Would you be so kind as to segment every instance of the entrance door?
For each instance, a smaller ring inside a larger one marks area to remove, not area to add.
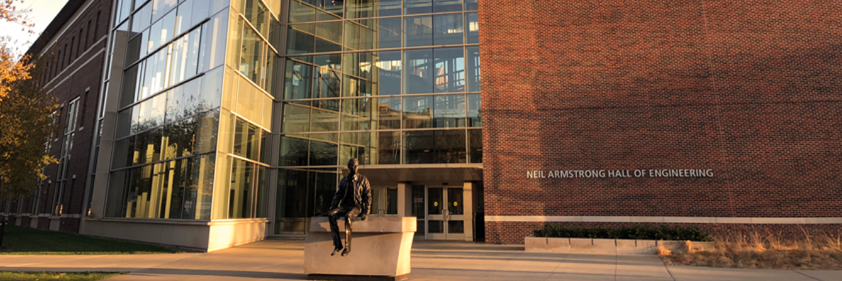
[[[463,188],[434,187],[427,187],[427,204],[426,208],[427,216],[427,234],[425,238],[439,240],[464,240],[464,219]]]

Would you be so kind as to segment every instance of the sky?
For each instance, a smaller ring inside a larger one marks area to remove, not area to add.
[[[22,31],[22,26],[18,24],[0,21],[0,36],[5,37],[10,37],[12,41],[11,46],[16,49],[14,53],[21,54],[27,50],[49,24],[67,2],[69,0],[25,0],[21,3],[15,5],[19,8],[32,9],[29,17],[35,25],[34,30],[35,34],[30,34],[26,32]]]

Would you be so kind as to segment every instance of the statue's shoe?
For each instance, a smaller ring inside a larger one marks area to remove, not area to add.
[[[348,255],[351,251],[350,252],[350,248],[345,248],[342,253],[341,256],[343,256],[343,257]]]
[[[335,248],[331,254],[331,256],[333,256],[338,252],[341,250],[342,250],[344,249],[340,247],[336,247],[338,248]],[[343,256],[345,255],[343,251]]]

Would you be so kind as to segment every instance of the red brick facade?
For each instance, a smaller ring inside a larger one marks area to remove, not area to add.
[[[842,1],[697,1],[504,1],[480,1],[480,16],[483,76],[485,211],[486,216],[638,216],[675,217],[842,217],[842,28]],[[574,169],[714,169],[714,178],[668,178],[528,179],[527,171]],[[486,242],[519,243],[539,224],[487,222]]]
[[[96,139],[97,128],[95,128],[98,101],[101,85],[104,61],[106,57],[106,44],[111,11],[111,0],[94,0],[68,3],[29,50],[28,54],[38,58],[36,66],[40,75],[36,77],[47,93],[57,98],[61,108],[58,113],[57,121],[60,127],[50,145],[50,154],[59,159],[65,136],[64,129],[68,121],[69,102],[79,98],[78,113],[76,117],[76,130],[73,140],[64,192],[59,200],[60,214],[56,214],[53,209],[58,173],[58,164],[46,166],[45,173],[49,178],[42,184],[40,197],[34,196],[15,202],[0,202],[0,213],[6,213],[11,224],[78,233],[81,219],[86,214],[85,191],[90,179],[88,168],[90,163],[92,144]]]

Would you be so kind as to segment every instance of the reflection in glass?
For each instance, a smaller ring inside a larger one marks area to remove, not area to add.
[[[404,132],[404,164],[454,163],[466,163],[466,132],[463,130],[438,130],[434,131],[414,131]]]
[[[380,98],[375,113],[375,123],[376,129],[401,129],[401,97],[393,97],[391,98]]]
[[[339,127],[339,114],[335,112],[328,111],[317,109],[313,109],[312,114],[311,131],[315,132],[319,132],[338,131]]]
[[[372,128],[373,110],[377,105],[371,103],[376,103],[376,99],[365,98],[361,99],[345,99],[342,103],[342,131],[371,130]]]
[[[300,99],[311,98],[311,89],[313,78],[313,66],[312,66],[291,60],[288,60],[287,63],[285,79],[285,99]]]
[[[262,130],[256,126],[242,119],[238,118],[237,117],[235,125],[234,133],[233,154],[254,160],[259,160],[259,155],[260,141],[262,133]]]
[[[308,108],[292,104],[284,104],[283,131],[285,133],[289,133],[306,132],[310,131],[310,109]]]
[[[254,177],[254,165],[248,162],[234,158],[233,162],[231,175],[231,182],[229,192],[228,213],[226,218],[251,218],[251,204],[253,203],[251,199],[253,192],[252,188]]]
[[[465,92],[465,75],[464,54],[462,48],[442,48],[434,50],[435,60],[435,92],[439,93],[444,92]]]
[[[463,44],[463,29],[462,14],[448,14],[444,15],[434,15],[434,26],[433,30],[434,34],[433,43],[435,45],[444,45]]]
[[[282,137],[281,142],[279,166],[307,166],[308,161],[309,140],[290,137]]]
[[[481,129],[474,129],[472,130],[468,130],[469,146],[469,151],[470,163],[482,163],[483,159],[483,138]]]
[[[480,60],[480,54],[479,47],[466,47],[467,55],[467,71],[468,87],[468,91],[473,92],[480,92],[481,90]]]
[[[467,94],[468,106],[468,127],[481,127],[482,125],[481,102],[481,98],[480,94]]]
[[[404,94],[412,94],[429,93],[433,92],[434,85],[433,74],[433,49],[422,49],[420,50],[409,50],[405,51],[404,84]]]
[[[404,47],[429,46],[433,44],[433,16],[419,16],[417,17],[404,17]]]
[[[404,97],[404,110],[403,112],[404,128],[410,129],[419,128],[432,128],[433,112],[433,96],[413,96],[409,97]]]
[[[443,197],[443,188],[427,188],[427,194],[428,198],[427,213],[430,215],[443,215],[444,206],[445,202],[443,202],[444,198]]]
[[[404,0],[404,15],[416,14],[429,13],[433,12],[432,4],[433,0]]]
[[[462,0],[434,0],[433,12],[436,13],[445,12],[449,12],[462,11]]]
[[[402,66],[401,59],[401,51],[392,51],[390,52],[379,52],[379,59],[376,63],[377,87],[377,93],[380,95],[399,95],[401,92],[401,70]]]
[[[467,44],[474,44],[479,43],[479,28],[478,13],[466,13],[467,23]]]
[[[244,28],[242,42],[240,60],[238,67],[239,72],[253,81],[257,83],[259,80],[262,69],[261,69],[265,64],[261,62],[264,59],[262,55],[264,44],[262,40],[256,32],[250,28]]]
[[[325,165],[337,165],[338,157],[338,147],[336,144],[323,142],[319,141],[310,141],[310,165],[314,166]]]
[[[468,11],[477,10],[478,8],[478,0],[465,0],[465,10]]]
[[[340,95],[341,76],[338,72],[330,70],[329,67],[318,67],[316,70],[313,88],[315,92],[314,98],[332,98],[339,97]],[[333,110],[338,110],[338,103],[336,108],[330,108]]]
[[[401,18],[386,18],[378,20],[377,32],[378,36],[377,40],[378,44],[375,46],[378,48],[397,48],[401,47]]]
[[[447,128],[464,127],[465,125],[466,104],[464,95],[444,95],[440,96],[435,96],[434,113],[433,117],[434,117],[433,127],[438,128]]]

